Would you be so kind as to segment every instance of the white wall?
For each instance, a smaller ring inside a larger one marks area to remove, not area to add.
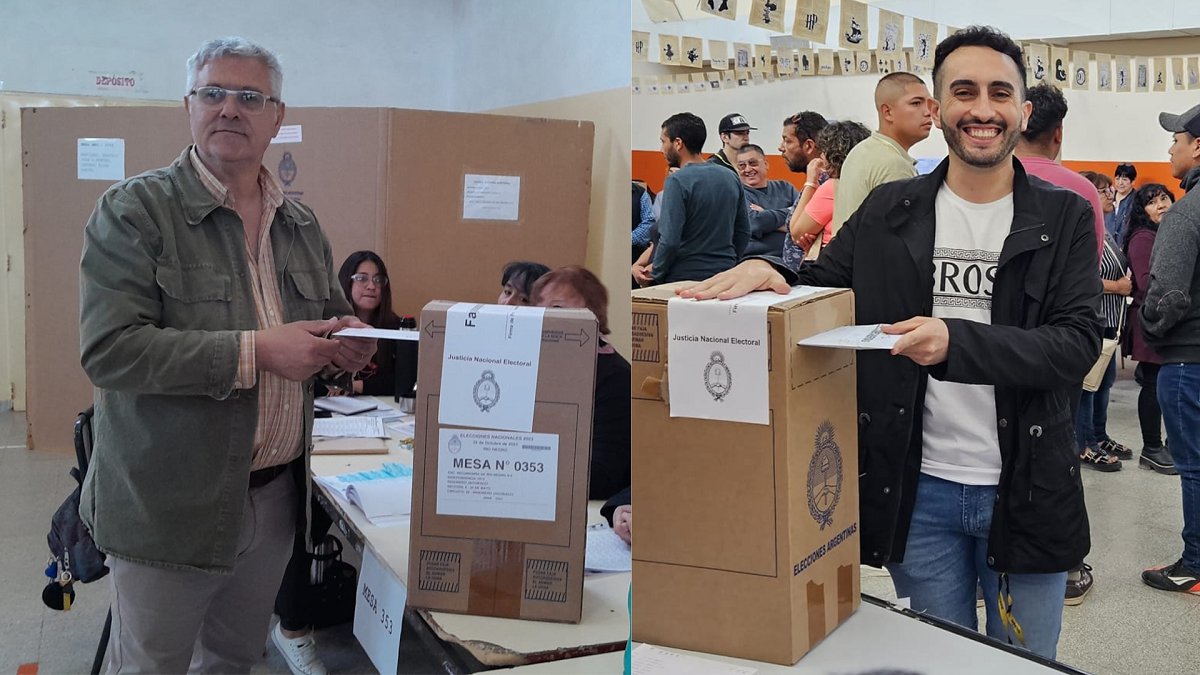
[[[290,105],[400,107],[460,111],[474,111],[602,91],[629,83],[626,45],[630,12],[622,2],[562,2],[558,0],[345,0],[337,3],[314,0],[207,0],[203,2],[172,0],[112,0],[102,3],[77,0],[0,0],[0,78],[5,90],[58,94],[127,95],[96,90],[92,71],[113,74],[139,73],[144,76],[144,90],[128,96],[152,99],[178,99],[185,92],[185,60],[207,39],[240,34],[280,53],[285,70],[284,98]]]

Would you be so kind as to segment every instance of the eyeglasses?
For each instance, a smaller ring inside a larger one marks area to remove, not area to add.
[[[227,95],[232,94],[240,109],[251,114],[257,114],[263,112],[268,102],[280,103],[279,99],[266,95],[261,92],[250,90],[230,90],[219,87],[207,86],[194,89],[187,95],[196,96],[197,100],[207,107],[214,108],[223,105]]]
[[[369,281],[373,282],[376,286],[386,286],[389,280],[386,276],[378,275],[370,276],[364,273],[358,273],[350,277],[353,282],[364,284]]]

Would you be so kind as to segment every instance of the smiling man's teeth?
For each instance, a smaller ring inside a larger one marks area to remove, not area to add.
[[[974,129],[968,130],[968,134],[975,138],[984,139],[989,139],[995,137],[998,133],[998,131],[994,129]]]

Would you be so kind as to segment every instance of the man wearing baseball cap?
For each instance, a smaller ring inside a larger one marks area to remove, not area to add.
[[[1170,443],[1169,449],[1182,483],[1183,513],[1183,554],[1176,563],[1143,571],[1142,578],[1146,584],[1162,590],[1200,594],[1200,189],[1194,189],[1200,181],[1200,104],[1181,114],[1160,113],[1159,124],[1174,137],[1168,152],[1173,175],[1181,180],[1180,186],[1187,194],[1168,211],[1161,222],[1151,259],[1150,282],[1140,314],[1146,340],[1162,358],[1162,366],[1158,379],[1158,394]]]
[[[749,142],[749,132],[757,129],[751,126],[740,113],[732,113],[721,119],[719,126],[719,136],[722,142],[722,149],[715,154],[709,157],[708,162],[723,166],[738,174],[736,165],[737,151]]]

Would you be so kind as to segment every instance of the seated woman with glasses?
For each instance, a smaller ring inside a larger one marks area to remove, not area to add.
[[[610,332],[607,321],[608,292],[598,278],[591,271],[579,266],[567,266],[549,272],[534,283],[531,296],[534,305],[544,307],[587,308],[596,316],[598,329],[596,373],[594,392],[592,447],[589,498],[607,500],[626,490],[631,485],[631,450],[630,446],[631,420],[629,387],[631,366],[605,339]]]
[[[381,258],[375,252],[363,250],[352,253],[341,266],[338,277],[344,292],[358,318],[372,327],[396,330],[400,325],[400,318],[392,311],[392,300],[387,269]],[[395,343],[390,340],[381,340],[375,356],[370,363],[354,376],[353,391],[330,389],[329,395],[357,394],[376,395],[390,395],[394,393]]]

